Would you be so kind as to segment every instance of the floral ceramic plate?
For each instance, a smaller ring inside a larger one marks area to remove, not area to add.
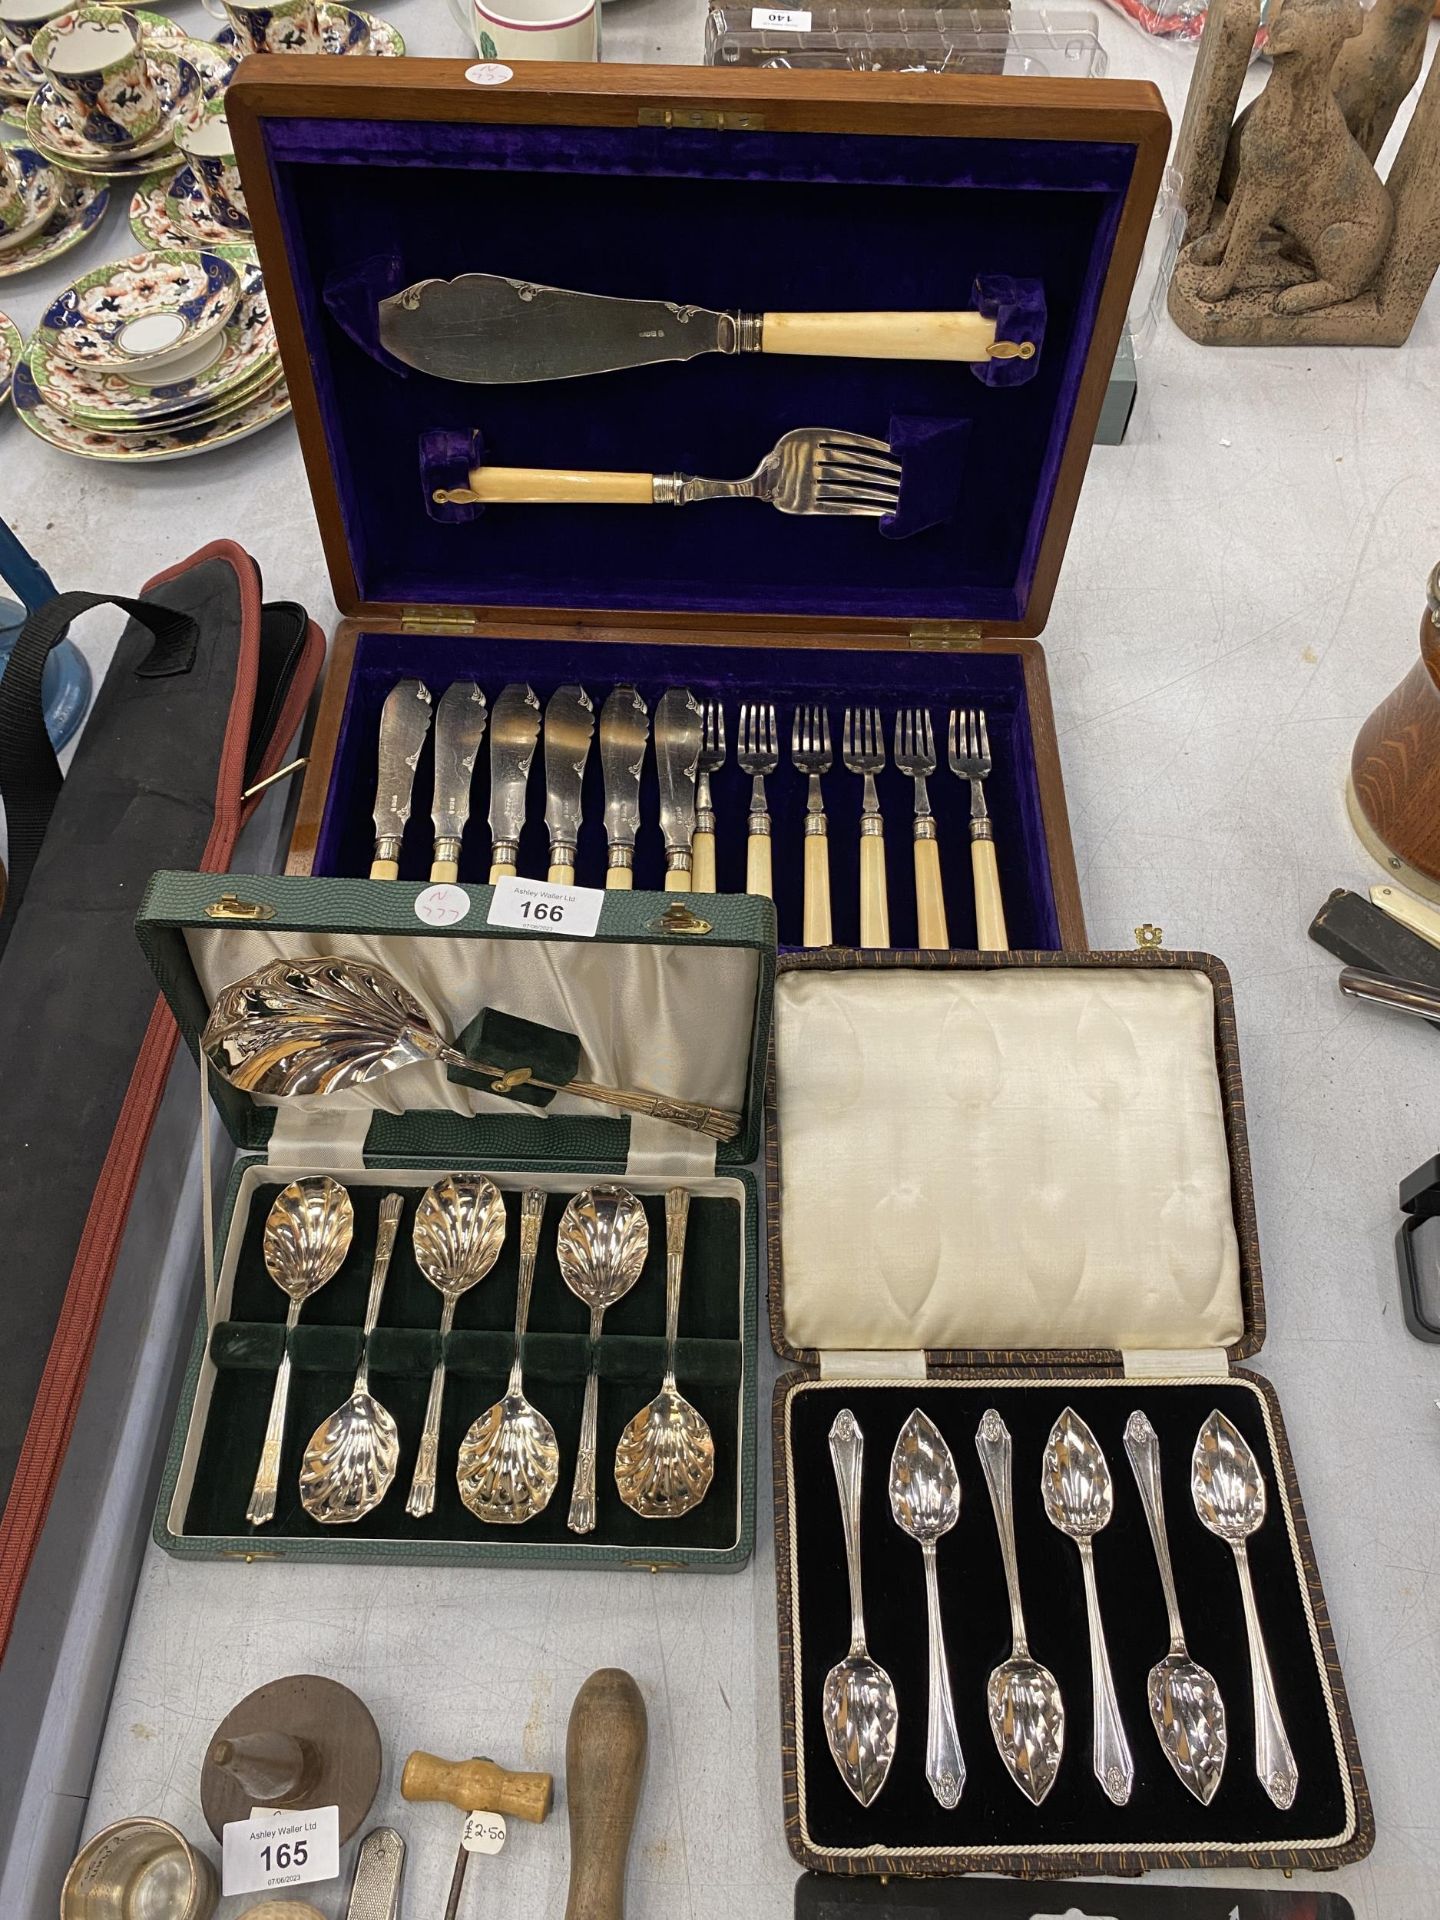
[[[237,264],[254,256],[254,243],[213,218],[188,163],[141,181],[132,197],[129,210],[130,230],[140,245],[151,248],[204,246]]]
[[[0,406],[9,394],[13,373],[20,362],[22,349],[22,340],[18,329],[4,313],[0,311]]]
[[[283,380],[238,408],[167,430],[156,428],[121,434],[84,428],[66,419],[43,401],[24,362],[17,367],[11,396],[20,419],[37,436],[57,448],[100,461],[128,463],[158,462],[190,457],[249,436],[285,416],[291,407]]]
[[[74,246],[101,221],[109,204],[109,189],[104,181],[73,173],[63,173],[59,205],[44,226],[18,245],[0,254],[0,279],[11,277],[59,257]],[[6,144],[13,147],[19,143],[7,138]]]
[[[405,49],[403,38],[393,26],[378,17],[330,0],[321,0],[317,9],[323,33],[323,52],[328,55],[366,53],[390,57],[403,56]],[[215,45],[234,56],[235,36],[233,27],[226,27],[216,35]]]
[[[175,123],[204,95],[198,72],[187,60],[161,51],[146,58],[150,76],[161,99],[162,128],[146,141],[121,149],[100,146],[84,137],[64,100],[48,82],[40,87],[27,104],[25,126],[32,145],[55,164],[74,170],[116,178],[153,171],[160,153],[172,145]]]
[[[48,350],[87,372],[130,373],[138,360],[181,354],[224,326],[239,301],[242,283],[234,265],[210,252],[191,249],[165,249],[138,254],[95,270],[73,283],[52,302],[35,333]]]
[[[222,399],[233,404],[238,393],[259,385],[264,374],[279,377],[275,334],[259,266],[253,263],[244,271],[241,297],[222,332],[214,359],[203,369],[186,378],[148,385],[119,374],[82,371],[59,355],[41,328],[30,341],[23,357],[42,399],[58,412],[81,425],[117,432],[162,421],[176,425],[181,416],[213,412]]]
[[[0,240],[0,260],[46,226],[60,203],[63,176],[32,149],[6,142],[6,147],[20,171],[20,188],[27,205],[26,217],[19,226]]]

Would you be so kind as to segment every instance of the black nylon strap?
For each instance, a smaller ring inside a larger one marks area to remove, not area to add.
[[[191,616],[141,600],[83,591],[61,593],[30,614],[17,639],[0,684],[0,799],[4,802],[9,848],[9,881],[0,922],[0,954],[5,948],[64,780],[44,722],[42,678],[47,659],[77,616],[103,604],[119,607],[153,633],[155,644],[135,672],[148,679],[186,672],[192,667],[199,641],[199,626]]]

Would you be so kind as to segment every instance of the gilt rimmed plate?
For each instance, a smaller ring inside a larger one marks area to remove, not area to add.
[[[154,170],[162,153],[172,147],[176,122],[204,95],[199,74],[189,61],[161,50],[147,56],[147,67],[161,100],[162,127],[147,140],[122,149],[100,146],[85,137],[63,98],[47,82],[36,91],[26,106],[25,128],[31,144],[57,166],[112,178],[131,177]]]
[[[23,361],[16,370],[11,399],[21,420],[36,436],[59,449],[102,462],[141,464],[188,458],[243,439],[288,415],[290,402],[283,380],[237,408],[167,430],[145,429],[128,434],[86,429],[66,419],[43,401]]]
[[[5,313],[0,312],[0,407],[9,394],[13,373],[22,360],[22,338],[19,330]]]
[[[185,415],[202,413],[260,383],[262,375],[278,376],[276,339],[260,267],[253,263],[243,271],[242,295],[223,329],[215,358],[190,377],[149,385],[117,373],[82,371],[64,359],[39,330],[25,349],[24,359],[43,402],[78,424],[113,432],[165,421],[175,425]]]
[[[21,246],[47,224],[60,203],[63,176],[58,169],[52,168],[38,152],[21,144],[5,141],[5,146],[19,167],[21,191],[27,203],[27,216],[20,226],[0,239],[0,259]]]
[[[213,218],[188,162],[141,180],[130,201],[129,224],[136,241],[147,248],[203,246],[238,264],[254,256],[254,242]]]
[[[322,51],[328,55],[355,54],[371,54],[389,57],[403,56],[405,49],[403,38],[390,23],[374,15],[328,0],[320,0],[317,10],[321,26],[323,41]],[[215,45],[234,56],[236,49],[235,29],[228,26],[215,35]]]
[[[62,177],[60,203],[45,226],[17,246],[0,255],[0,279],[12,277],[59,257],[79,243],[103,218],[109,203],[109,187],[103,180],[66,172]],[[7,144],[16,144],[7,138]]]
[[[77,367],[92,372],[129,373],[139,360],[179,354],[197,346],[223,326],[240,299],[241,279],[234,264],[206,250],[177,248],[143,252],[98,268],[74,282],[51,302],[36,332],[48,348]]]

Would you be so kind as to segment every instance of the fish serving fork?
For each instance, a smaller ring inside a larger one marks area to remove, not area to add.
[[[828,843],[828,831],[821,780],[832,766],[832,746],[827,710],[822,706],[814,705],[796,708],[792,731],[791,759],[797,771],[809,777],[804,848],[803,939],[806,947],[827,947],[832,944]]]
[[[1008,942],[991,821],[984,796],[984,782],[993,768],[984,710],[951,710],[949,722],[949,760],[952,772],[969,781],[971,798],[970,837],[976,914],[977,948],[983,951],[1007,951]]]
[[[747,867],[746,892],[772,898],[771,824],[764,781],[778,766],[778,734],[775,704],[745,702],[740,709],[736,756],[738,768],[752,779],[751,803],[747,821]]]
[[[715,817],[709,776],[723,766],[726,756],[726,739],[723,703],[708,699],[704,702],[701,745],[697,768],[696,809],[695,827],[692,839],[692,891],[711,894],[717,890],[715,848]]]
[[[933,727],[928,708],[910,708],[896,714],[893,754],[897,770],[914,781],[913,845],[919,946],[924,949],[944,949],[949,947],[936,824],[928,797],[927,777],[935,771],[937,759]]]
[[[882,819],[874,777],[885,765],[883,726],[876,706],[844,711],[842,757],[848,771],[864,776],[860,833],[861,947],[882,949],[890,945]]]
[[[685,475],[527,468],[477,465],[469,470],[467,487],[435,489],[432,496],[436,504],[577,504],[682,505],[721,499],[756,499],[789,514],[881,517],[897,511],[902,469],[885,440],[824,427],[807,427],[786,432],[749,477],[732,481]]]

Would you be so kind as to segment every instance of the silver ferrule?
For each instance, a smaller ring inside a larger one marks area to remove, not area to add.
[[[375,842],[374,858],[378,861],[383,860],[398,861],[402,844],[402,835],[378,835]]]
[[[828,835],[828,829],[826,817],[823,812],[808,812],[805,821],[805,836],[819,836],[823,837]]]
[[[691,849],[687,846],[675,848],[666,847],[666,871],[691,873]]]
[[[435,863],[446,862],[455,863],[459,860],[462,842],[462,837],[458,835],[437,835],[434,840],[433,859]]]
[[[970,837],[972,841],[993,841],[994,837],[992,821],[987,817],[978,818],[972,817],[970,824]]]
[[[770,837],[772,832],[771,818],[767,809],[763,808],[752,808],[747,817],[747,832],[750,837]]]
[[[913,825],[913,836],[915,840],[936,840],[938,836],[935,818],[930,813],[920,814],[916,813]]]
[[[659,505],[684,505],[683,489],[689,476],[678,473],[656,474],[652,476],[652,503]]]
[[[874,837],[883,835],[883,819],[880,813],[863,813],[860,820],[860,831],[861,837]]]
[[[707,833],[713,836],[716,830],[716,816],[713,808],[707,805],[697,805],[695,823],[695,832],[700,833]]]
[[[632,869],[634,862],[634,845],[611,841],[609,846],[607,864],[610,869]]]
[[[717,333],[717,346],[720,353],[729,354],[763,351],[763,315],[736,310],[720,312]]]
[[[492,842],[491,857],[491,865],[517,865],[519,848],[518,841],[497,839]]]
[[[574,866],[577,847],[574,841],[552,839],[550,849],[550,866]]]

